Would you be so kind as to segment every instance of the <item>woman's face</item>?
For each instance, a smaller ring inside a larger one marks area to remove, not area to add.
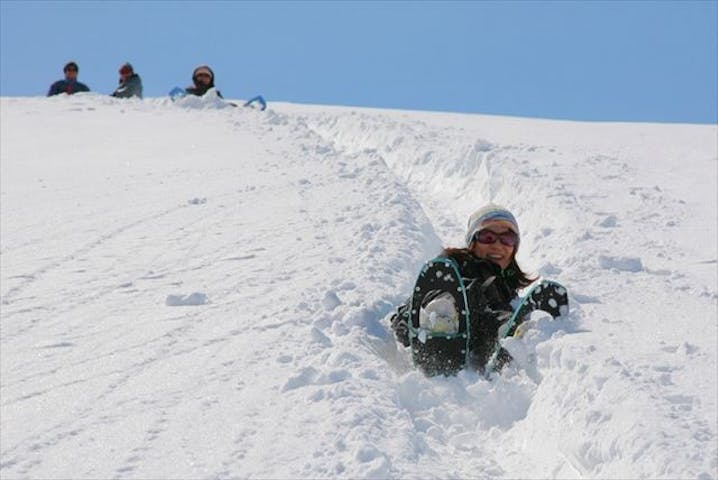
[[[515,244],[518,240],[518,238],[509,227],[507,223],[499,221],[484,225],[481,230],[475,237],[471,246],[471,250],[476,257],[489,260],[498,265],[503,269],[507,268],[511,262],[515,251]],[[511,243],[512,236],[515,240],[514,245],[506,245],[506,243]]]

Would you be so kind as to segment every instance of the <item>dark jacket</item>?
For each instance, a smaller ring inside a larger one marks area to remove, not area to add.
[[[120,81],[120,85],[112,94],[113,97],[124,98],[129,98],[135,96],[141,99],[143,94],[143,89],[141,79],[138,74],[134,73],[124,82]]]
[[[63,79],[53,83],[50,88],[48,92],[47,96],[52,96],[64,93],[71,94],[82,92],[88,92],[90,91],[89,87],[79,81]]]
[[[448,256],[455,260],[466,287],[470,313],[470,332],[469,347],[472,366],[480,370],[485,366],[496,345],[499,327],[507,320],[512,311],[511,301],[517,296],[517,291],[520,287],[513,271],[509,269],[503,270],[491,261],[481,259],[469,254],[443,251],[441,256]],[[408,328],[410,299],[405,304],[399,307],[397,313],[392,317],[391,325],[397,339],[405,346],[410,345]],[[496,364],[499,368],[511,358],[503,349]]]
[[[205,95],[210,89],[214,88],[217,94],[221,98],[223,98],[220,91],[215,88],[213,82],[212,82],[207,86],[201,86],[203,85],[187,87],[185,90],[185,92],[192,95],[201,96]]]

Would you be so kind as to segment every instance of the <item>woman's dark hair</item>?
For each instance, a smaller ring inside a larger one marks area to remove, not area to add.
[[[525,287],[529,285],[537,279],[530,277],[520,269],[516,261],[514,256],[512,256],[511,262],[503,271],[502,275],[508,285],[515,290]],[[470,248],[446,248],[442,251],[441,255],[450,257],[456,260],[460,263],[464,261],[476,260],[478,258]]]

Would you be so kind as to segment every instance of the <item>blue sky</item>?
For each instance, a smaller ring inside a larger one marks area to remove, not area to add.
[[[109,93],[116,87],[118,65],[129,60],[142,77],[146,96],[165,96],[173,86],[188,86],[193,67],[206,62],[215,70],[217,85],[226,97],[241,98],[262,94],[267,100],[421,110],[432,110],[582,120],[718,123],[718,1],[484,2],[379,2],[87,1],[24,1],[0,0],[0,94],[4,96],[44,96],[51,82],[62,77],[62,66],[70,59],[80,63],[80,79],[96,92]]]

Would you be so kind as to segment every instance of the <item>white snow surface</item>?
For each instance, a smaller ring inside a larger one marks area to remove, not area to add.
[[[718,128],[714,125],[592,123],[274,103],[267,111],[224,107],[218,99],[172,104],[168,99],[118,100],[90,93],[70,97],[1,99],[1,184],[0,477],[5,478],[670,478],[718,479],[717,397],[718,293]],[[491,381],[467,370],[452,378],[427,378],[413,369],[407,352],[393,341],[388,316],[408,295],[421,265],[445,246],[461,246],[467,216],[490,200],[505,205],[516,214],[523,232],[518,261],[527,270],[567,285],[573,309],[566,320],[551,321],[539,314],[524,337],[505,342],[517,361]]]

